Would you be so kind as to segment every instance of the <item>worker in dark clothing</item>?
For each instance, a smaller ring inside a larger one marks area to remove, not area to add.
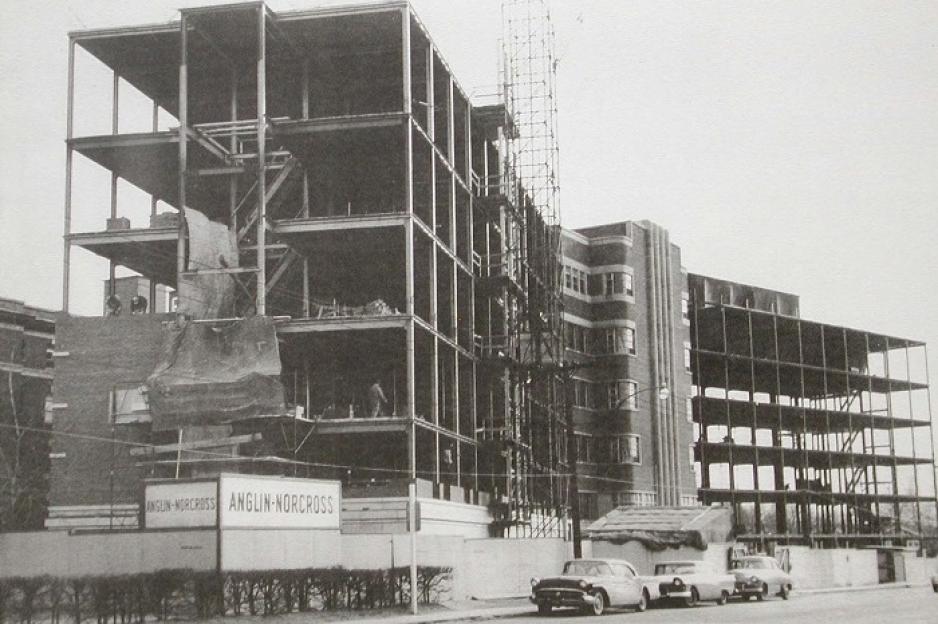
[[[382,414],[382,407],[389,404],[378,379],[375,378],[374,382],[370,387],[368,391],[368,405],[369,413],[372,418],[379,418]]]

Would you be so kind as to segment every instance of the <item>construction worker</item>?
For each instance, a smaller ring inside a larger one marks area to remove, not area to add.
[[[387,398],[386,398],[378,378],[374,378],[374,382],[370,387],[368,391],[368,407],[371,418],[377,418],[381,416],[382,412],[382,406],[388,404]]]

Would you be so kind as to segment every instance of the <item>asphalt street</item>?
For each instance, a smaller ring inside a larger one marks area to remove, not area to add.
[[[573,611],[559,610],[545,618],[539,617],[533,609],[531,614],[519,616],[504,620],[512,623],[549,621],[558,624],[591,623],[613,624],[617,622],[628,622],[634,624],[675,623],[691,624],[706,623],[730,624],[735,623],[756,624],[817,622],[851,624],[938,624],[938,595],[929,587],[856,591],[832,593],[795,595],[788,601],[775,598],[762,602],[747,602],[733,601],[722,607],[708,602],[693,608],[670,607],[653,608],[641,614],[626,610],[610,610],[600,618],[585,616]]]

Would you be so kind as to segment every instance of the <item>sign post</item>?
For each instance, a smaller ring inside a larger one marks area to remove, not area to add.
[[[417,616],[418,610],[418,594],[417,571],[417,515],[416,492],[416,485],[415,481],[410,481],[408,491],[408,529],[410,533],[410,573],[411,595],[411,609],[413,614]]]

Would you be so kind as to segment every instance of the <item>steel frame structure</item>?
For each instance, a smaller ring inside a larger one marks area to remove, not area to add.
[[[705,503],[730,503],[735,511],[740,540],[758,544],[805,544],[822,547],[920,544],[923,539],[922,506],[937,505],[933,449],[934,440],[927,375],[927,355],[925,343],[810,321],[726,300],[707,301],[703,287],[691,279],[694,400],[693,415],[699,433],[694,453],[701,466],[700,499]],[[917,351],[922,368],[914,371],[912,353]]]
[[[508,276],[500,268],[512,264],[513,301],[501,306],[516,336],[535,335],[533,342],[550,345],[559,331],[552,286],[560,281],[553,262],[556,212],[534,204],[518,184],[506,195],[491,177],[516,180],[510,114],[495,119],[485,130],[486,110],[474,108],[407,1],[274,13],[262,1],[182,10],[176,23],[70,33],[69,47],[63,309],[70,308],[72,246],[77,246],[109,260],[111,285],[118,265],[173,288],[191,268],[185,218],[172,227],[153,223],[160,200],[178,212],[190,207],[227,226],[237,239],[241,266],[211,271],[230,275],[238,287],[238,316],[263,315],[281,317],[282,356],[289,403],[300,406],[307,419],[293,419],[277,455],[352,467],[333,472],[345,479],[432,479],[455,499],[479,502],[474,492],[486,488],[513,511],[500,517],[501,527],[520,526],[517,535],[560,531],[555,512],[564,505],[558,478],[557,390],[541,381],[530,383],[519,367],[495,378],[476,371],[494,353],[490,323],[481,331],[476,290]],[[151,226],[83,233],[72,231],[73,161],[76,152],[111,171],[110,219],[118,219],[117,183],[128,182],[151,194]],[[111,135],[74,136],[75,54],[79,46],[113,70]],[[365,418],[360,405],[317,382],[325,375],[347,379],[369,372],[390,385],[391,413],[377,419]],[[126,82],[153,102],[152,131],[132,134],[118,132],[118,93]],[[482,462],[479,449],[505,429],[511,429],[511,461]],[[386,445],[392,439],[395,452],[355,453],[354,448]],[[179,124],[168,131],[158,129],[159,112],[169,113]],[[535,499],[543,516],[539,530],[528,529]],[[389,306],[380,313],[369,313],[364,303],[381,298]],[[238,454],[258,454],[253,437]],[[335,355],[327,364],[314,354],[325,351]],[[483,422],[477,402],[489,401]],[[357,301],[342,305],[344,292]],[[167,461],[155,457],[155,471]]]

